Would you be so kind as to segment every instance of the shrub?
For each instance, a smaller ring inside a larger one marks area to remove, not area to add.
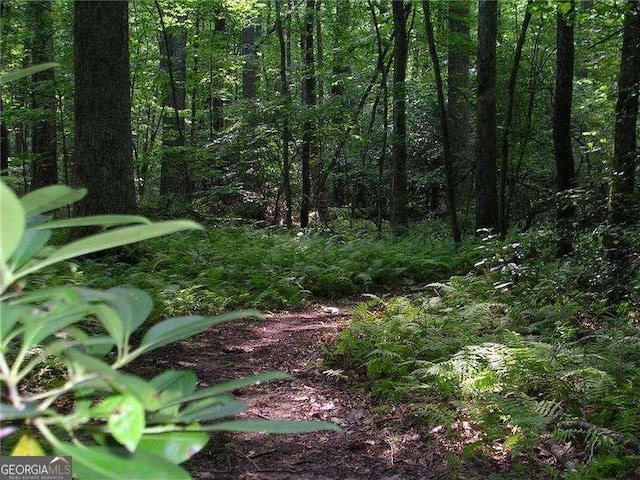
[[[196,375],[189,371],[168,370],[148,381],[120,370],[133,360],[152,350],[200,333],[212,325],[238,318],[257,315],[256,311],[242,311],[213,317],[193,316],[169,318],[138,334],[139,328],[152,312],[152,297],[138,288],[113,287],[107,290],[90,289],[79,285],[32,289],[29,280],[48,266],[80,256],[199,226],[189,221],[150,222],[143,217],[115,215],[54,220],[50,212],[79,200],[87,192],[62,186],[50,186],[30,193],[19,199],[4,182],[0,182],[0,379],[3,394],[0,406],[0,437],[15,440],[14,455],[43,455],[45,450],[73,457],[75,474],[80,478],[182,479],[190,476],[179,465],[200,450],[208,441],[208,431],[304,432],[338,428],[327,422],[228,421],[245,407],[228,394],[233,390],[259,382],[287,377],[279,372],[269,372],[198,390]],[[101,227],[107,230],[58,246],[49,245],[53,230],[70,227]],[[44,381],[43,370],[56,368],[53,381]],[[134,346],[131,339],[135,332],[142,340]]]

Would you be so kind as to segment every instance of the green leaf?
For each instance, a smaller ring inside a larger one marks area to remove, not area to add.
[[[192,394],[178,398],[170,402],[161,402],[163,406],[173,405],[177,403],[182,403],[194,401],[232,391],[241,388],[268,381],[282,379],[288,379],[292,377],[284,372],[267,372],[216,385],[208,388],[199,390]]]
[[[51,236],[51,231],[47,230],[37,230],[33,228],[30,228],[25,231],[22,239],[18,247],[12,256],[10,262],[15,269],[25,264],[44,248]]]
[[[158,408],[159,402],[158,393],[152,384],[137,377],[121,373],[104,363],[75,349],[70,349],[65,352],[66,357],[70,359],[74,366],[83,370],[89,373],[95,373],[99,375],[102,380],[121,393],[131,395],[137,398],[147,409],[154,410]]]
[[[155,325],[148,330],[144,336],[138,349],[132,352],[132,356],[138,356],[141,354],[160,347],[198,334],[204,331],[209,327],[213,325],[232,320],[250,317],[260,317],[259,311],[251,310],[244,310],[225,314],[213,317],[190,316],[171,318],[163,321]]]
[[[178,413],[177,419],[183,423],[201,422],[215,420],[233,416],[245,410],[246,406],[230,396],[217,396],[194,402]]]
[[[86,189],[79,189],[75,190],[65,185],[52,185],[38,189],[27,194],[20,199],[25,211],[26,216],[31,217],[46,212],[52,211],[71,204],[83,198],[87,193]]]
[[[191,458],[205,446],[209,440],[209,436],[204,432],[173,432],[167,433],[144,435],[138,445],[138,451],[145,452],[155,456],[163,458],[176,465],[181,463]]]
[[[87,305],[81,304],[73,304],[69,305],[57,303],[52,311],[34,311],[25,324],[23,330],[23,343],[28,346],[34,346],[40,343],[48,337],[70,325],[84,319],[90,311]]]
[[[107,398],[99,405],[92,410],[93,416],[107,419],[107,423],[110,432],[114,439],[124,446],[130,453],[135,451],[142,436],[145,426],[145,408],[136,398],[129,395],[115,395]]]
[[[185,220],[170,221],[154,223],[149,225],[139,225],[120,228],[92,235],[68,244],[53,252],[48,258],[17,271],[13,276],[17,279],[53,264],[76,257],[95,252],[142,241],[148,239],[190,229],[203,229],[197,223]]]
[[[30,314],[32,310],[31,308],[20,306],[13,306],[3,302],[0,305],[0,338],[2,343],[17,322],[22,321],[23,318],[27,318]]]
[[[37,411],[35,405],[29,404],[25,405],[25,409],[17,409],[11,405],[3,403],[0,403],[0,421],[15,420],[20,419],[31,418],[39,416],[42,412]]]
[[[565,17],[570,11],[572,7],[572,2],[568,1],[560,1],[558,5],[559,10],[562,16]]]
[[[212,431],[256,432],[263,433],[279,434],[290,433],[307,433],[319,431],[328,430],[340,432],[340,427],[333,423],[320,421],[271,420],[235,420],[226,422],[203,426],[203,430]]]
[[[45,228],[49,229],[58,228],[78,227],[89,226],[101,226],[105,227],[132,224],[151,224],[151,221],[146,218],[141,216],[125,215],[95,215],[97,216],[71,218],[51,221],[45,223],[38,226],[38,228]]]
[[[114,287],[105,292],[110,295],[112,299],[107,300],[108,304],[116,310],[124,327],[125,342],[129,340],[130,335],[149,317],[153,307],[153,302],[150,296],[145,291],[134,288]]]
[[[45,63],[38,65],[34,66],[24,69],[8,73],[0,76],[0,86],[4,85],[8,83],[34,74],[52,68],[59,66],[59,64],[55,63]]]
[[[74,474],[80,479],[93,480],[120,480],[124,479],[131,480],[191,480],[190,475],[183,469],[164,459],[145,452],[137,451],[133,454],[124,449],[105,447],[88,447],[81,445],[74,445],[66,443],[60,443],[55,446],[56,452],[61,455],[68,455],[73,457]]]
[[[24,210],[20,201],[13,191],[6,185],[0,181],[0,262],[6,262],[13,254],[17,250],[24,232],[26,223],[26,218]],[[6,287],[0,284],[0,292]]]
[[[154,419],[159,419],[163,417],[173,418],[177,415],[180,408],[183,403],[181,399],[191,394],[195,391],[197,384],[197,377],[194,372],[188,371],[181,371],[169,370],[151,380],[152,385],[160,392],[160,409],[154,417]]]

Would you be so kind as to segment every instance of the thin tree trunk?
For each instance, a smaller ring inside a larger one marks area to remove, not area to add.
[[[497,127],[496,120],[496,56],[497,22],[498,11],[496,0],[479,0],[478,27],[477,130],[476,163],[477,174],[476,197],[476,229],[498,229],[498,206],[496,176],[496,157],[497,153],[496,134]]]
[[[452,235],[455,243],[461,242],[461,233],[459,228],[455,198],[455,183],[451,153],[447,109],[445,103],[444,89],[441,74],[440,65],[436,48],[429,4],[429,0],[422,0],[426,34],[429,46],[429,50],[434,70],[438,102],[443,148],[446,190],[446,195],[451,221]]]
[[[392,1],[394,29],[394,62],[393,85],[393,125],[392,148],[392,168],[391,223],[396,232],[402,232],[406,227],[408,222],[407,209],[407,176],[406,163],[407,159],[406,140],[406,72],[408,57],[407,19],[410,6],[401,1]]]
[[[186,108],[186,92],[185,88],[186,72],[186,29],[181,26],[166,27],[163,14],[159,2],[155,0],[156,8],[159,14],[161,29],[158,36],[160,51],[160,68],[168,77],[169,91],[164,99],[163,104],[166,108],[163,120],[162,156],[160,178],[160,195],[175,197],[176,195],[188,198],[191,192],[190,177],[183,151],[180,147],[185,146],[185,122],[180,112]]]
[[[616,117],[614,136],[614,151],[612,165],[612,178],[609,209],[611,221],[616,224],[627,224],[637,218],[638,201],[634,197],[635,175],[638,154],[637,145],[637,133],[638,103],[640,76],[640,2],[636,0],[629,0],[627,4],[628,9],[625,15],[620,71],[618,83],[618,96],[615,109]]]
[[[528,0],[526,9],[517,43],[509,79],[507,109],[503,132],[502,145],[499,200],[499,216],[500,236],[504,239],[508,229],[509,223],[509,219],[507,215],[507,205],[506,190],[508,182],[510,139],[514,111],[516,87],[517,80],[523,48],[528,28],[531,18],[531,7],[534,0]]]
[[[556,42],[557,49],[555,83],[553,105],[553,139],[557,179],[557,191],[560,195],[559,202],[556,212],[556,217],[558,232],[558,248],[557,253],[559,257],[569,254],[572,250],[572,242],[570,236],[571,222],[575,215],[575,208],[569,199],[561,197],[576,186],[575,169],[571,141],[571,118],[574,64],[574,31],[573,22],[574,4],[572,0],[569,12],[565,15],[558,10],[557,19]]]
[[[471,173],[473,169],[472,157],[470,153],[470,104],[469,98],[470,86],[469,74],[471,50],[470,28],[469,24],[470,0],[452,0],[448,2],[449,12],[448,72],[447,89],[448,121],[452,165],[456,187],[456,199],[467,199],[471,197],[473,182]]]
[[[312,191],[311,186],[311,163],[317,160],[316,136],[314,121],[311,117],[314,113],[313,108],[316,104],[316,87],[314,51],[314,28],[315,0],[306,0],[305,23],[303,41],[304,62],[305,68],[303,84],[303,102],[307,109],[306,118],[303,125],[302,168],[302,196],[300,220],[302,229],[308,227]]]
[[[31,188],[36,189],[44,186],[58,183],[58,176],[56,130],[56,106],[54,69],[48,69],[33,75],[33,108],[42,112],[33,129],[32,150],[34,155]],[[32,23],[33,29],[31,41],[31,51],[32,61],[34,65],[50,62],[54,60],[53,43],[54,28],[52,14],[52,5],[51,1],[34,0],[28,3],[28,13]]]
[[[283,114],[281,139],[282,143],[282,155],[283,163],[282,167],[283,179],[283,188],[285,200],[285,223],[288,228],[292,228],[292,202],[290,156],[290,152],[289,145],[291,133],[290,134],[289,118],[291,106],[291,94],[287,75],[286,44],[281,16],[281,4],[282,0],[275,0],[276,18],[276,29],[279,43],[280,59],[280,72],[281,92],[284,98],[284,104],[285,106]]]

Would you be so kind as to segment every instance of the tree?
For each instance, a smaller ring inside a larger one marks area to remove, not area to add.
[[[257,67],[257,55],[256,38],[258,30],[258,25],[251,24],[244,27],[241,33],[241,52],[244,59],[242,81],[243,98],[248,99],[254,99],[256,95]]]
[[[473,169],[470,152],[470,113],[468,96],[469,90],[470,45],[471,45],[469,20],[470,0],[452,0],[448,2],[449,14],[449,27],[447,77],[447,105],[449,136],[451,160],[455,180],[457,197],[462,198],[468,197],[471,191],[472,179],[470,173]]]
[[[38,115],[38,121],[34,124],[32,141],[33,163],[31,189],[58,183],[57,145],[56,138],[56,101],[54,85],[54,69],[47,69],[33,75],[32,104]],[[35,65],[52,62],[54,58],[53,45],[53,38],[54,28],[52,14],[52,1],[35,0],[28,3],[27,8],[32,28],[31,45],[31,61]]]
[[[423,13],[427,38],[429,46],[429,51],[434,69],[435,79],[435,84],[437,92],[443,150],[447,201],[451,220],[453,240],[458,244],[461,240],[461,235],[458,223],[455,196],[455,188],[449,131],[447,108],[445,102],[444,90],[439,61],[435,42],[433,26],[431,19],[429,0],[423,0]]]
[[[612,165],[612,177],[609,206],[611,222],[618,224],[627,224],[637,217],[637,201],[634,197],[635,173],[638,164],[637,133],[638,102],[640,78],[640,2],[636,0],[629,0],[627,4],[627,10],[625,14],[619,78],[618,83],[618,94],[615,111],[616,119],[614,134],[614,149]]]
[[[497,149],[496,136],[496,46],[498,9],[496,0],[479,0],[478,27],[478,64],[477,87],[477,133],[476,156],[477,183],[476,188],[476,229],[496,229],[498,225],[498,218],[496,162]]]
[[[130,85],[128,1],[79,1],[74,3],[74,50],[75,104],[74,171],[78,185],[88,188],[90,194],[75,206],[76,213],[83,215],[102,213],[135,213],[136,206],[133,176]]]
[[[507,232],[508,227],[507,206],[507,198],[506,191],[509,167],[510,136],[512,127],[516,94],[516,83],[521,61],[523,48],[532,14],[531,9],[534,0],[528,0],[526,9],[516,47],[512,66],[509,78],[507,108],[503,131],[501,154],[501,158],[499,204],[499,218],[500,234],[503,239]]]
[[[186,107],[186,30],[179,18],[176,25],[167,26],[160,5],[157,0],[155,4],[159,15],[161,27],[158,37],[160,56],[160,68],[168,82],[166,93],[163,102],[163,119],[162,154],[160,178],[160,196],[168,195],[188,197],[191,193],[191,183],[189,171],[185,162],[183,149],[185,142],[185,121],[181,113]]]
[[[280,76],[281,90],[284,100],[284,111],[282,117],[282,161],[283,185],[282,189],[285,197],[285,225],[290,228],[292,225],[292,199],[289,144],[291,135],[289,123],[289,118],[291,106],[291,98],[290,87],[288,83],[286,53],[286,44],[281,15],[281,4],[282,0],[275,0],[275,9],[276,21],[275,25],[279,43],[280,65]]]
[[[311,163],[316,160],[317,150],[315,126],[312,117],[312,110],[316,103],[316,84],[314,50],[315,6],[315,0],[306,0],[303,42],[304,65],[303,92],[303,102],[308,110],[303,125],[302,170],[302,196],[300,222],[303,228],[308,227],[311,199]]]
[[[559,3],[556,21],[556,58],[555,81],[553,101],[553,140],[556,171],[556,186],[559,200],[556,212],[556,219],[559,237],[557,255],[561,257],[570,253],[572,249],[572,243],[570,239],[570,223],[575,215],[575,208],[570,200],[565,198],[567,193],[576,186],[575,169],[571,141],[571,119],[573,84],[574,60],[574,0]]]
[[[407,159],[406,134],[407,129],[406,116],[406,75],[408,55],[407,19],[411,4],[407,4],[402,0],[392,1],[392,7],[394,31],[394,47],[393,100],[392,170],[391,223],[395,231],[402,231],[408,223],[407,208],[407,169],[406,165]]]

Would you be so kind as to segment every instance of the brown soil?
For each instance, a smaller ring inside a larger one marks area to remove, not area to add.
[[[487,478],[464,470],[454,474],[447,470],[446,451],[453,453],[456,449],[446,448],[438,434],[430,434],[428,428],[411,421],[411,416],[401,407],[377,406],[352,379],[322,367],[323,345],[330,344],[349,321],[349,306],[331,307],[316,306],[302,311],[270,314],[259,320],[251,319],[220,325],[179,345],[165,348],[135,367],[136,373],[143,376],[153,375],[167,368],[192,369],[197,373],[201,387],[265,371],[278,370],[290,373],[292,380],[274,382],[234,391],[234,395],[249,407],[239,418],[319,420],[333,421],[342,427],[342,432],[324,432],[296,435],[271,435],[236,433],[216,433],[208,445],[185,465],[195,479],[249,479],[253,480],[290,479],[419,479],[458,478]],[[496,464],[488,470],[499,469]]]

